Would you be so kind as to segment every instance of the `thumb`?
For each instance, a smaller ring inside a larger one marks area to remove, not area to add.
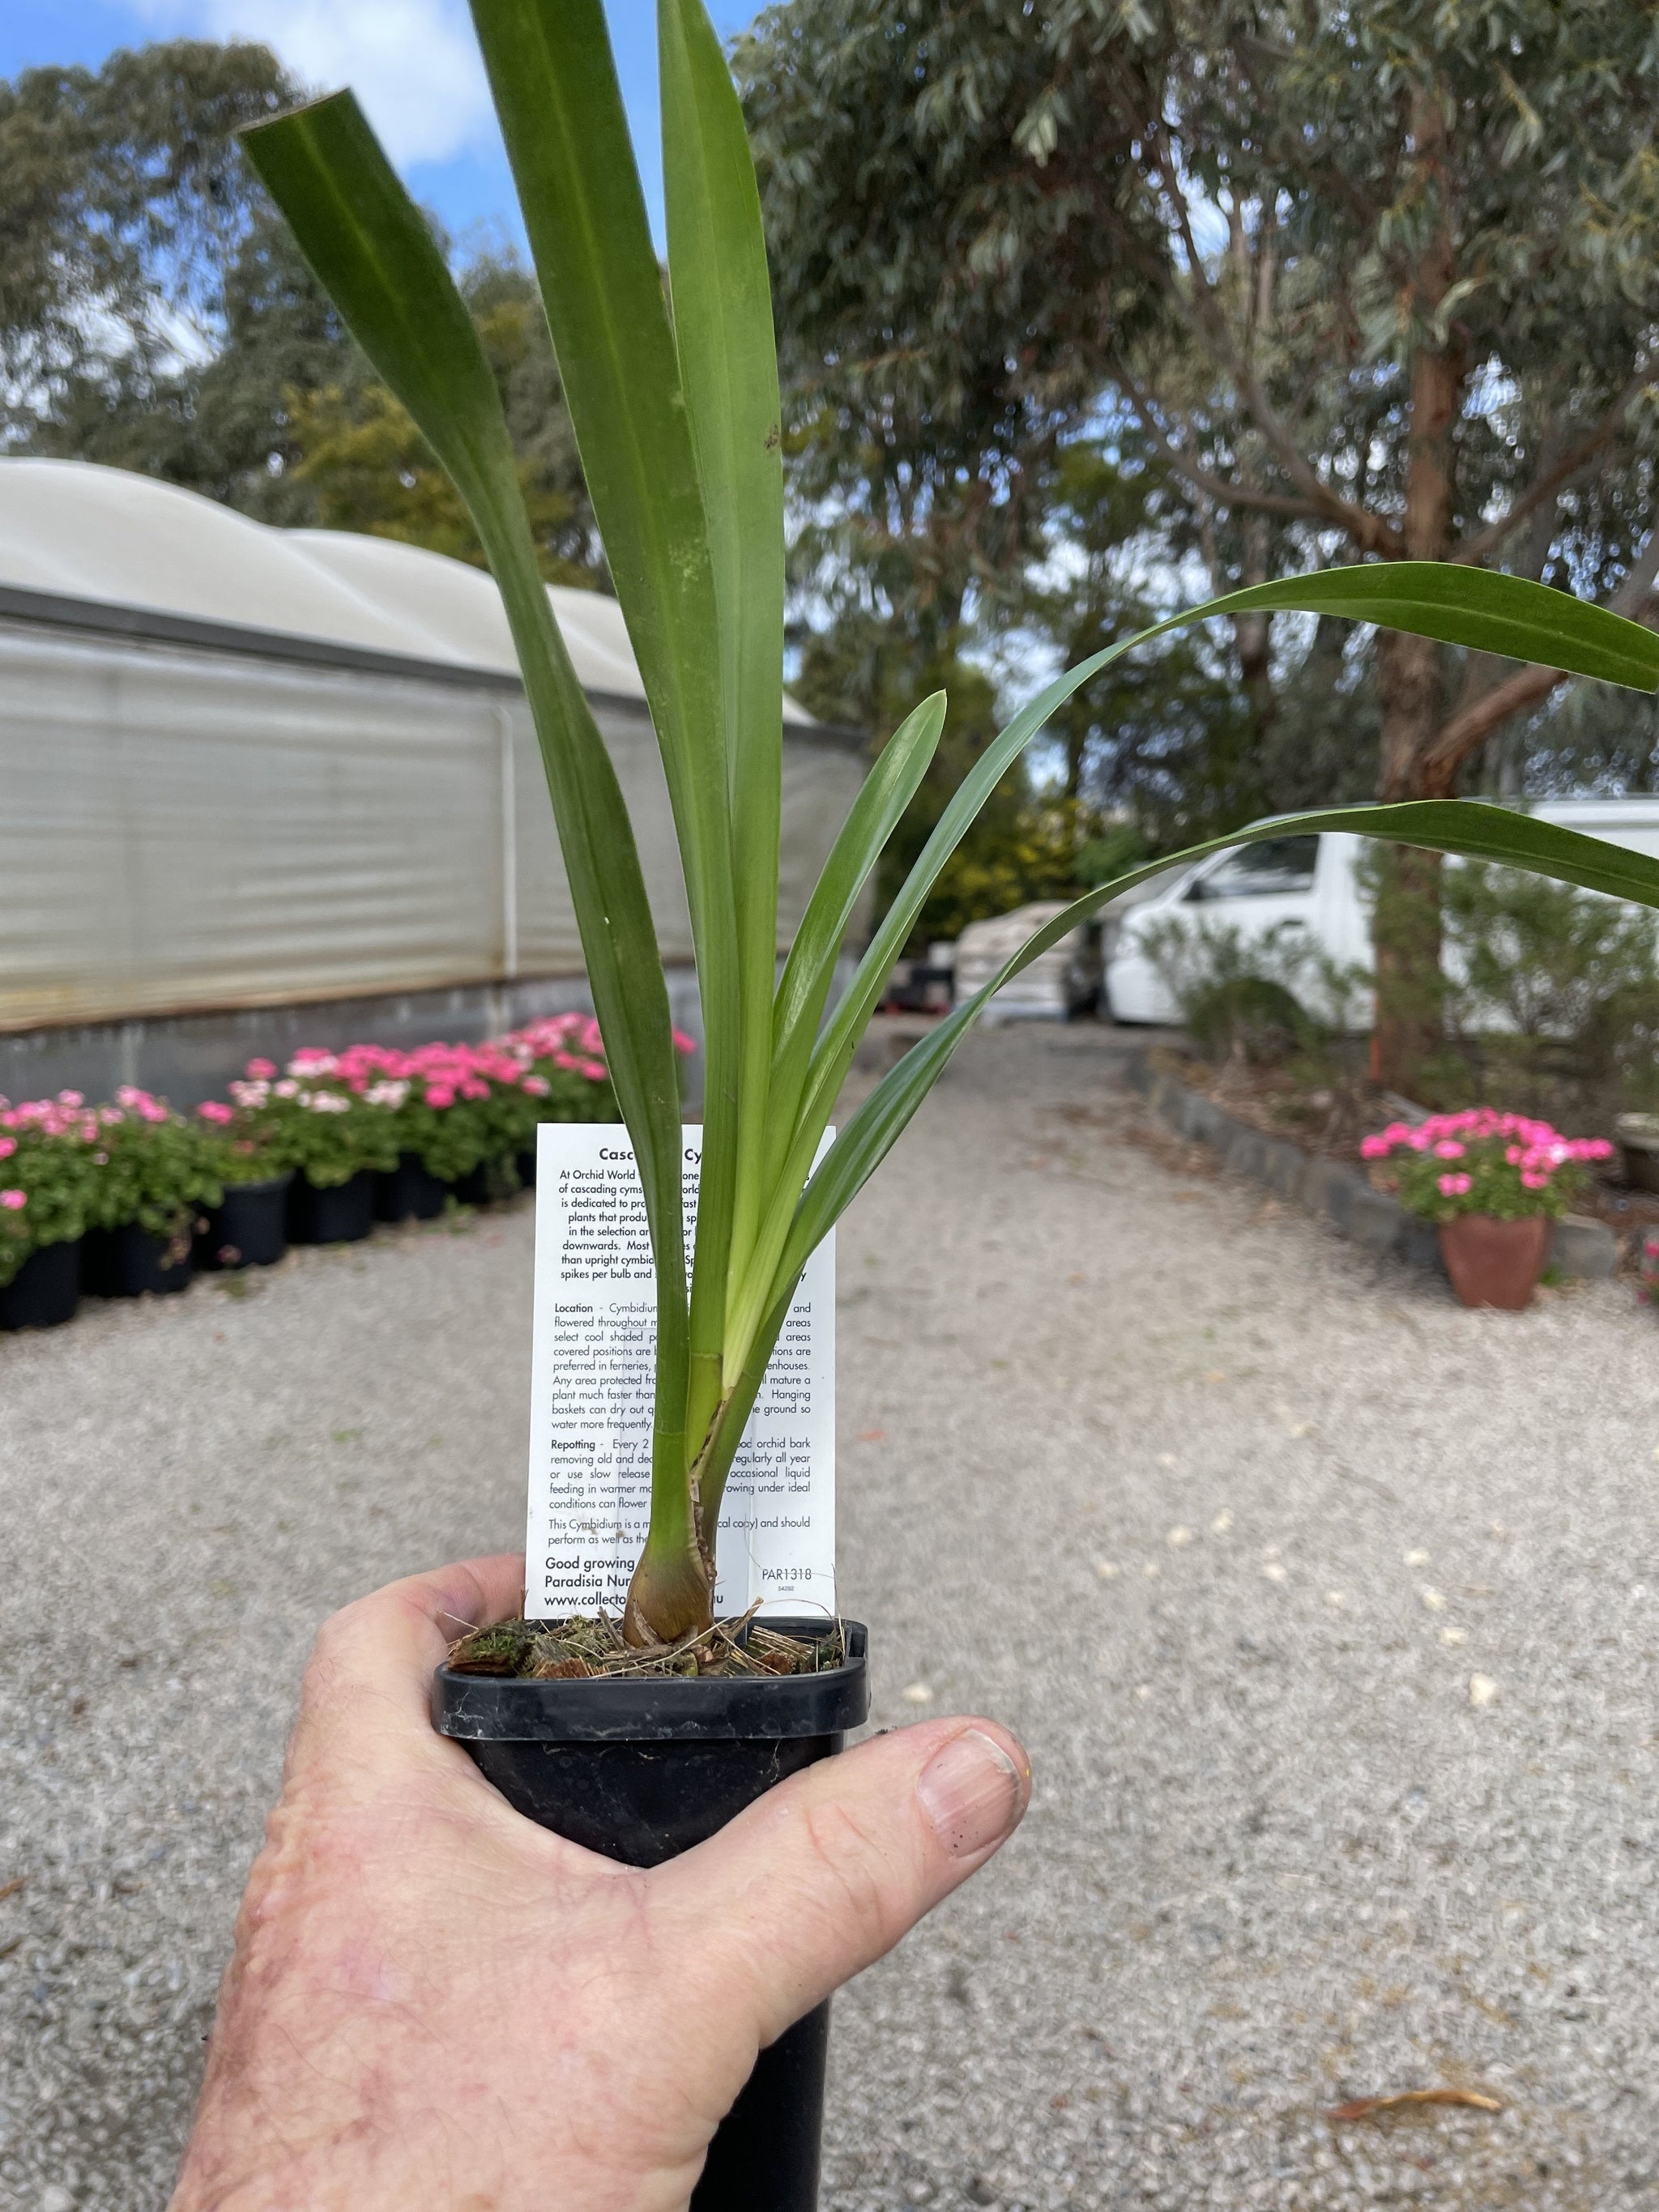
[[[664,1906],[682,1912],[711,1954],[707,1965],[735,2003],[750,2000],[757,2042],[764,2045],[854,1975],[888,1952],[925,1914],[993,1856],[1022,1819],[1030,1798],[1030,1765],[1018,1741],[993,1721],[958,1718],[930,1723],[868,1741],[849,1753],[822,1761],[766,1795],[703,1845],[657,1869],[651,1878]]]

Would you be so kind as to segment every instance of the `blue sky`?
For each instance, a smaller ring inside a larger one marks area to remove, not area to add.
[[[415,193],[458,234],[483,225],[520,235],[507,165],[495,129],[463,0],[0,0],[0,77],[33,65],[77,63],[94,66],[114,48],[171,36],[250,37],[270,45],[296,76],[317,91],[352,85]],[[661,237],[653,0],[605,0],[654,225]],[[755,13],[755,0],[712,0],[711,13],[723,35],[743,27]]]

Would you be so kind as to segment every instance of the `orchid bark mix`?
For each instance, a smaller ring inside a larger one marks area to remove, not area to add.
[[[689,1267],[682,1207],[680,1114],[667,994],[634,837],[613,766],[570,662],[538,570],[497,387],[441,252],[348,92],[248,131],[244,142],[321,281],[377,370],[411,414],[466,502],[502,593],[535,721],[605,1054],[642,1182],[655,1263],[657,1330],[650,1528],[624,1619],[630,1641],[671,1640],[709,1621],[720,1493],[802,1266],[890,1150],[995,988],[1144,877],[1246,839],[1321,826],[1524,866],[1613,894],[1659,905],[1659,863],[1491,807],[1447,800],[1335,810],[1260,824],[1123,876],[1069,905],[887,1074],[812,1168],[852,1054],[944,862],[1022,750],[1077,688],[1142,639],[1119,639],[1051,683],[979,754],[831,1012],[833,972],[863,884],[931,762],[946,714],[942,695],[922,702],[884,746],[832,851],[775,985],[784,583],[781,418],[760,203],[737,96],[702,0],[658,0],[668,286],[653,250],[599,0],[474,0],[472,15],[505,138],[591,496],[652,712],[673,810],[696,947],[708,1055],[698,1223]],[[1342,617],[1650,690],[1659,685],[1659,640],[1640,626],[1526,580],[1449,564],[1385,562],[1254,586],[1155,626],[1143,638],[1211,617],[1291,610]]]

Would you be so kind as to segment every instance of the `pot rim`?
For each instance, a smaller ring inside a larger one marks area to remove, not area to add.
[[[650,1676],[544,1680],[458,1674],[444,1663],[434,1670],[432,1723],[441,1735],[472,1741],[609,1742],[752,1741],[840,1735],[860,1725],[868,1717],[867,1630],[862,1622],[841,1621],[848,1657],[842,1666],[813,1674],[691,1678]],[[823,1620],[774,1619],[766,1624],[783,1632],[822,1632]]]

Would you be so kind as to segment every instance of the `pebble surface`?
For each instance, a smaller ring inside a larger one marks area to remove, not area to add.
[[[837,2001],[823,2212],[889,2212],[896,2206],[1421,2208],[1633,2212],[1659,2197],[1659,1934],[1654,1778],[1659,1333],[1620,1283],[1548,1296],[1524,1316],[1464,1314],[1435,1280],[1366,1257],[1170,1137],[1117,1082],[1122,1038],[1090,1024],[1008,1028],[971,1041],[840,1235],[843,1601],[872,1625],[878,1724],[984,1710],[1022,1733],[1036,1766],[1032,1812],[1000,1859]],[[0,1342],[0,1515],[7,1565],[0,1689],[0,2207],[18,2212],[154,2212],[171,2185],[239,1892],[275,1787],[300,1664],[323,1613],[395,1573],[514,1542],[521,1525],[531,1250],[529,1208],[326,1253],[144,1305],[93,1308],[68,1331]],[[1332,2119],[1341,2104],[1426,2087],[1470,2089],[1501,2105]]]

